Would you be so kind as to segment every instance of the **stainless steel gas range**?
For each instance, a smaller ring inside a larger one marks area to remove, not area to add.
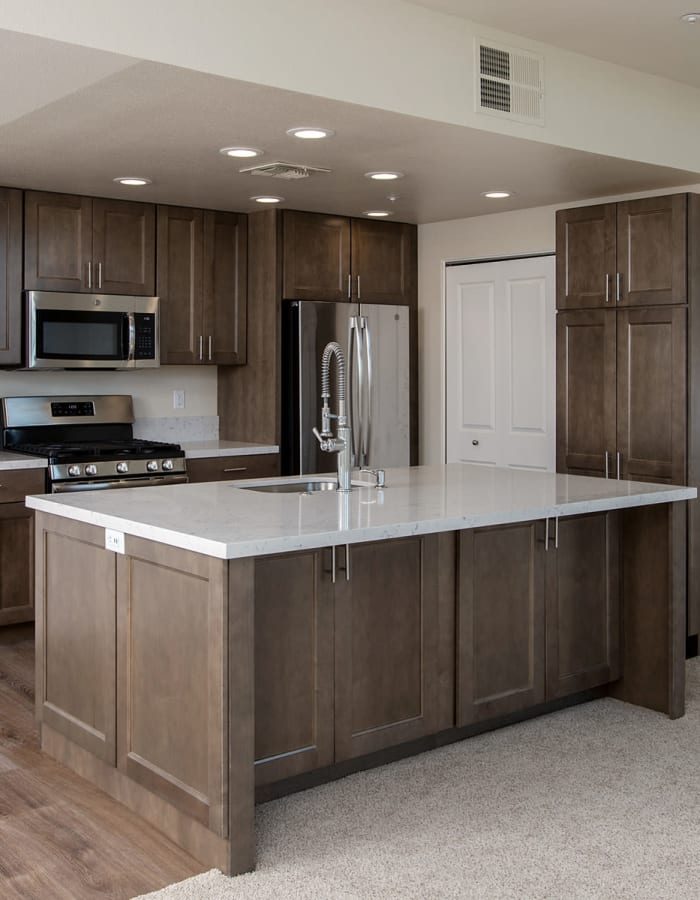
[[[47,458],[48,463],[46,488],[49,493],[180,483],[188,482],[184,451],[176,444],[137,439],[133,437],[133,403],[130,395],[81,395],[71,396],[10,397],[2,399],[2,426],[4,450]]]

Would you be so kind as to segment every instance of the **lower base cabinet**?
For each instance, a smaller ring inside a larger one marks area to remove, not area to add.
[[[0,626],[34,621],[34,516],[32,511],[25,506],[25,495],[43,493],[45,489],[45,469],[3,470],[0,482]]]
[[[620,676],[621,628],[619,574],[619,521],[616,513],[609,512],[460,532],[457,616],[457,725],[462,726],[513,713],[616,680]]]
[[[262,558],[255,561],[255,609],[256,781],[258,786],[428,735],[453,724],[453,720],[442,723],[439,685],[441,617],[438,586],[439,536],[429,535]]]

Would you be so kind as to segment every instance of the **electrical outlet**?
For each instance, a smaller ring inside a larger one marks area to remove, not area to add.
[[[117,531],[110,529],[105,529],[105,548],[114,552],[124,554],[125,552],[125,537],[123,532]]]
[[[173,409],[185,409],[185,390],[173,390]]]

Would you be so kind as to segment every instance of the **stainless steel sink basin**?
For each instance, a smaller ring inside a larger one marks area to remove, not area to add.
[[[302,494],[313,493],[323,491],[332,491],[336,490],[337,484],[337,480],[321,479],[310,479],[302,481],[287,483],[273,483],[245,486],[240,489],[262,492],[273,493],[293,493]]]

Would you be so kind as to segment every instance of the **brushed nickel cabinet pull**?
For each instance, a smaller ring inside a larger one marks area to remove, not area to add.
[[[98,289],[102,289],[102,262],[98,262],[97,267],[97,273],[98,283],[97,285]]]
[[[545,538],[544,542],[545,546],[545,551],[548,551],[549,535],[549,519],[548,517],[545,521]]]
[[[610,283],[610,277],[609,273],[605,273],[605,304],[609,303]]]
[[[348,283],[347,294],[348,300],[352,300],[352,277],[350,273],[348,273]]]
[[[617,455],[617,479],[620,480],[621,478],[621,459],[622,455],[618,450]]]
[[[92,262],[89,260],[87,263],[87,288],[90,289],[92,288]]]
[[[558,550],[559,542],[559,534],[558,521],[558,517],[556,517],[555,520],[555,540],[554,547],[555,545],[555,550]]]
[[[617,272],[616,277],[616,301],[618,304],[621,300],[622,286],[622,273]]]
[[[225,473],[240,472],[247,471],[247,467],[243,466],[240,467],[224,468],[223,471]]]
[[[345,544],[346,558],[345,563],[346,581],[350,582],[351,578],[351,557],[350,544]]]
[[[208,337],[208,360],[211,361],[212,359],[212,337],[210,334]]]
[[[361,299],[361,286],[360,275],[358,275],[357,278],[357,300],[360,301]]]
[[[609,477],[609,453],[606,449],[605,454],[605,478],[608,479]]]
[[[199,340],[199,361],[203,361],[203,335],[200,335]]]

